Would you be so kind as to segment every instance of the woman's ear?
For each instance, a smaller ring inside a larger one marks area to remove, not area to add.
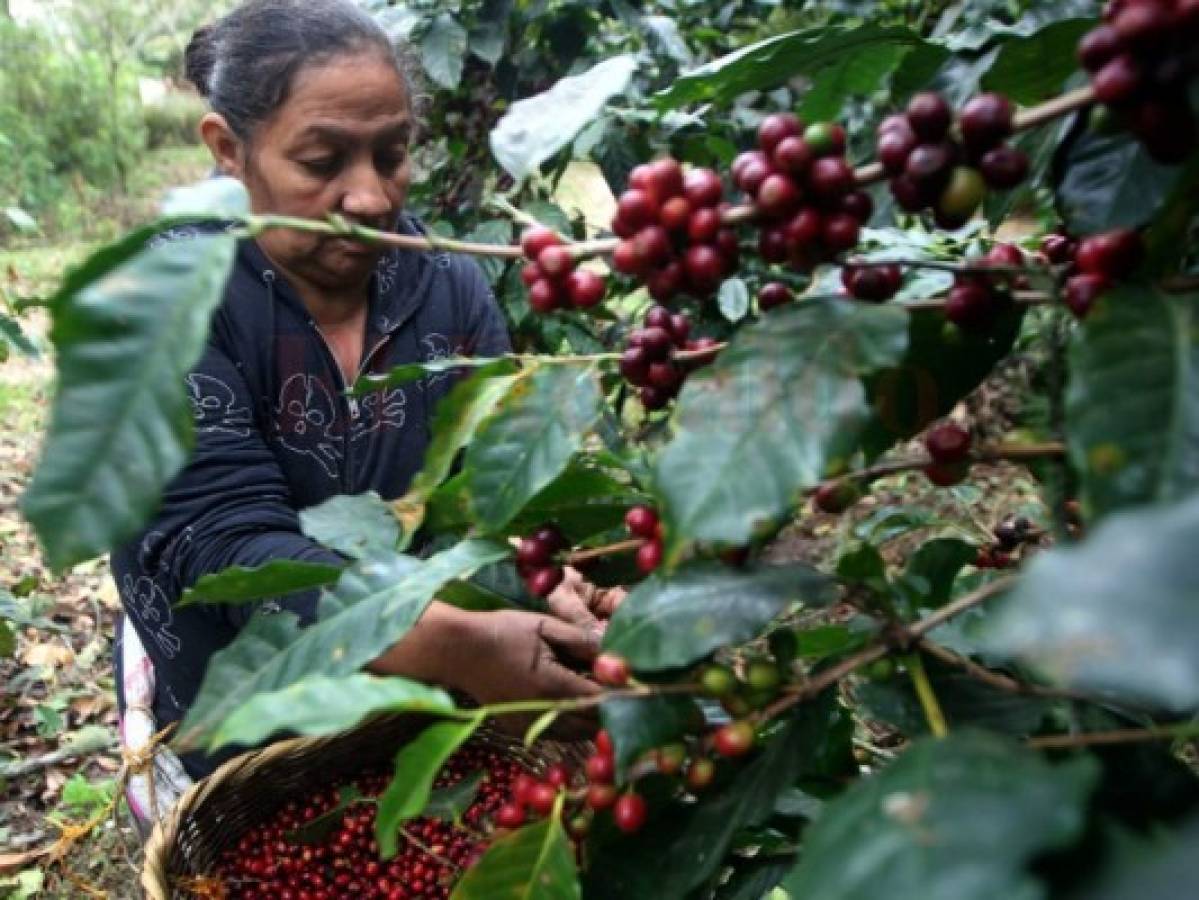
[[[222,174],[236,178],[244,182],[245,178],[245,155],[244,142],[234,133],[223,116],[210,111],[201,120],[199,127],[201,138],[208,147],[216,165]]]

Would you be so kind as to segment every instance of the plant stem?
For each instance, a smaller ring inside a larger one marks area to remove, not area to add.
[[[999,672],[994,671],[927,638],[922,638],[918,643],[920,650],[946,664],[963,670],[967,675],[993,688],[1007,693],[1058,699],[1085,700],[1089,698],[1085,695],[1071,691],[1056,689],[1023,682]]]
[[[637,551],[647,541],[642,538],[636,538],[608,545],[586,550],[575,551],[566,555],[565,561],[567,565],[575,566],[584,563],[609,556]]]
[[[948,727],[945,717],[923,663],[921,654],[917,651],[902,657],[922,708],[927,723],[932,734],[939,739],[948,736]]]
[[[1065,455],[1065,446],[1058,442],[1047,442],[1042,444],[1001,444],[979,448],[970,455],[970,463],[992,463],[1002,461],[1025,461],[1046,458],[1059,458]],[[879,464],[840,476],[834,481],[853,481],[868,482],[894,474],[923,469],[932,463],[930,456],[915,459],[899,460]],[[820,487],[816,486],[807,490],[808,495],[815,493]]]
[[[1028,746],[1038,749],[1064,749],[1190,738],[1199,736],[1199,722],[1188,722],[1177,725],[1155,727],[1143,729],[1126,729],[1088,733],[1036,736],[1027,741]]]

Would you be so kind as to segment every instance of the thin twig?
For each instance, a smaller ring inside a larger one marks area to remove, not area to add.
[[[1063,749],[1180,739],[1199,735],[1199,723],[1187,723],[1181,726],[1169,726],[1140,729],[1126,729],[1098,732],[1036,736],[1028,740],[1028,746],[1038,749]]]
[[[566,555],[565,560],[566,565],[576,566],[593,560],[615,555],[637,551],[647,541],[641,537],[591,549],[575,551]]]
[[[922,638],[918,643],[919,648],[930,656],[947,665],[959,668],[974,679],[996,689],[1007,693],[1057,699],[1083,700],[1090,699],[1085,695],[1076,692],[1023,682],[985,667],[927,638]]]
[[[916,693],[930,731],[937,738],[946,737],[949,732],[945,716],[924,666],[918,650],[903,657],[904,662]]]
[[[1047,458],[1060,458],[1066,453],[1064,445],[1059,442],[1047,442],[1042,444],[1004,444],[982,447],[970,454],[969,460],[971,464],[992,463],[1003,461],[1024,461]],[[924,469],[932,463],[931,456],[880,463],[867,468],[847,473],[832,480],[865,483],[896,474]],[[807,494],[814,494],[820,486],[808,489]]]

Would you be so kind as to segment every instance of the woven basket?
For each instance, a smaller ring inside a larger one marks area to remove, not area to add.
[[[235,844],[246,831],[269,818],[293,798],[304,796],[314,789],[350,779],[371,768],[390,767],[400,746],[416,737],[434,719],[426,716],[404,715],[374,719],[347,733],[321,738],[299,738],[278,742],[228,761],[208,777],[194,784],[180,799],[170,816],[157,824],[147,844],[141,879],[145,896],[153,900],[193,897],[191,892],[178,890],[180,883],[214,872],[224,850]],[[471,739],[490,745],[537,771],[558,759],[578,764],[585,751],[581,746],[539,741],[534,754],[515,739],[485,729]]]

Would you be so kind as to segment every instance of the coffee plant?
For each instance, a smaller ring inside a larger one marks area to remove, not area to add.
[[[278,734],[330,735],[384,712],[419,712],[437,720],[397,753],[395,769],[350,786],[325,785],[264,817],[219,875],[244,880],[297,872],[296,889],[326,897],[353,883],[374,897],[762,897],[778,886],[793,898],[1186,897],[1192,890],[1199,826],[1195,747],[1199,701],[1199,405],[1196,112],[1199,108],[1199,5],[1191,0],[1117,0],[1100,11],[1082,3],[1035,6],[1013,20],[955,5],[938,20],[907,21],[897,3],[866,24],[844,3],[644,90],[635,57],[611,57],[510,107],[491,132],[491,149],[515,187],[505,200],[522,224],[426,240],[248,213],[238,185],[218,180],[173,194],[161,220],[92,255],[50,301],[60,383],[43,458],[23,505],[56,568],[84,561],[136,533],[189,451],[185,374],[198,355],[239,239],[273,228],[302,228],[395,246],[477,253],[505,297],[546,322],[569,318],[581,332],[505,358],[436,360],[361,379],[355,393],[404,388],[451,370],[461,378],[439,408],[425,466],[402,498],[342,497],[303,515],[306,533],[348,555],[345,569],[283,561],[202,577],[183,602],[245,603],[323,585],[319,620],[302,630],[289,615],[256,616],[214,661],[174,744],[185,750],[259,744]],[[434,597],[474,609],[536,606],[571,564],[599,584],[630,584],[593,668],[597,697],[468,707],[435,686],[364,674],[361,667],[403,636]],[[519,191],[545,164],[605,150],[579,138],[633,83],[636,160],[602,167],[618,200],[609,235],[585,236],[569,220],[541,221]],[[517,771],[469,755],[472,737],[493,720],[532,714],[531,743],[560,715],[596,709],[603,728],[582,767]],[[1003,460],[1028,467],[1044,499],[1001,521],[958,526],[921,507],[859,503],[898,478],[925,479],[968,510],[978,497],[971,479]],[[1022,417],[998,426],[972,414],[975,388],[1004,375],[1014,349],[1041,361]],[[820,569],[773,553],[780,532],[815,520],[837,531],[836,559]],[[466,831],[430,826],[446,789],[480,770],[483,785],[450,817]],[[336,837],[323,857],[287,837],[320,819]],[[155,241],[163,230],[208,220],[227,227],[184,240]],[[427,558],[405,555],[419,531],[433,539]],[[427,893],[413,892],[414,866],[434,879]],[[993,237],[1021,213],[1014,242]]]

